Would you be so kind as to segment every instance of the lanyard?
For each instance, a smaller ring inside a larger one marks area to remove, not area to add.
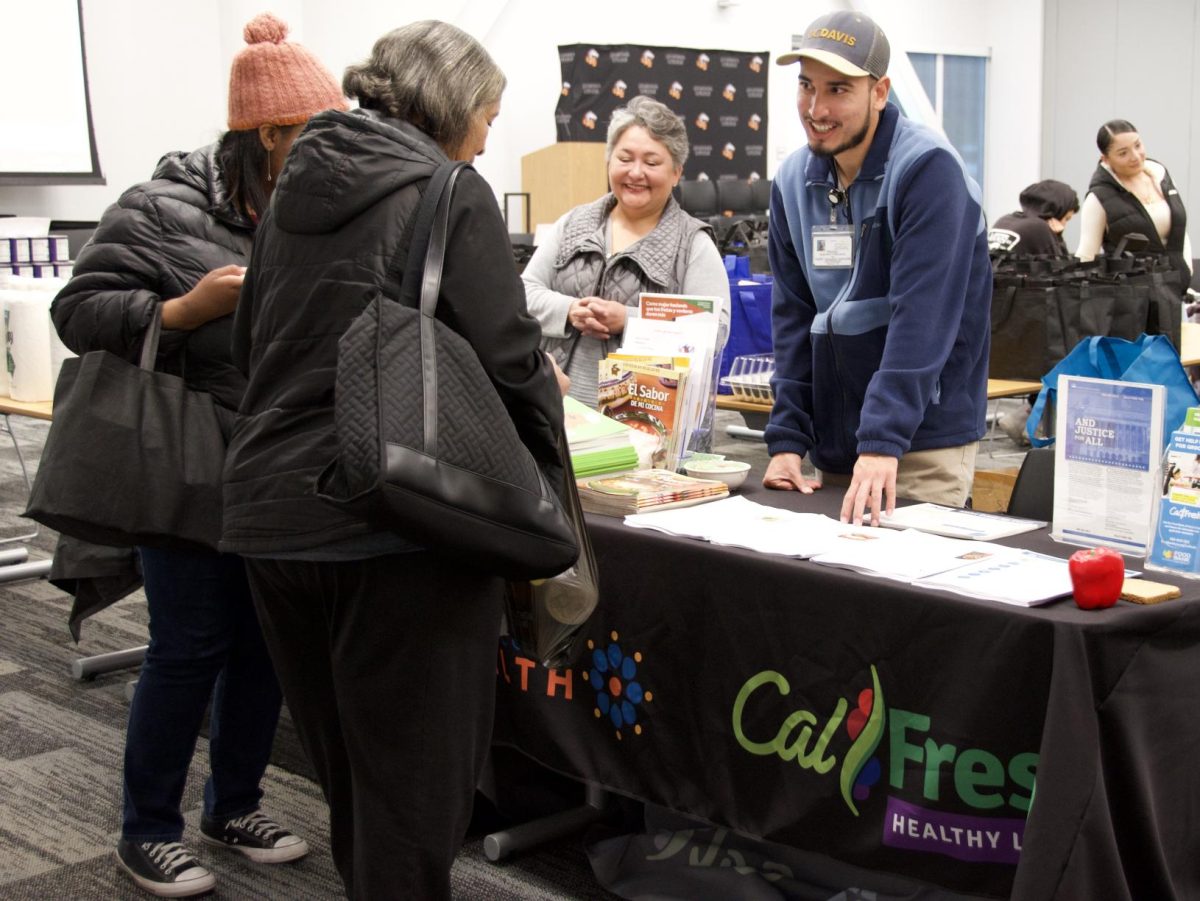
[[[853,223],[850,201],[848,193],[839,187],[835,187],[830,189],[827,196],[830,204],[830,225],[837,225],[837,211],[839,206],[844,203],[846,210],[846,219],[848,223]]]

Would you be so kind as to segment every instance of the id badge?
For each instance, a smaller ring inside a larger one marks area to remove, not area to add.
[[[812,226],[812,260],[815,268],[850,268],[853,264],[854,240],[852,227],[845,225]]]

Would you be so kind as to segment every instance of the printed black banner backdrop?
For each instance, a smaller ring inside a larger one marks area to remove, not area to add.
[[[620,518],[588,516],[601,579],[601,603],[586,630],[586,654],[570,669],[546,671],[505,638],[497,659],[496,737],[552,769],[790,849],[822,854],[826,861],[870,869],[871,878],[904,877],[968,894],[1029,899],[1200,897],[1200,862],[1193,832],[1174,830],[1200,810],[1200,787],[1188,749],[1200,742],[1200,654],[1200,587],[1182,580],[1182,601],[1146,607],[1122,603],[1098,617],[1065,599],[1041,608],[1010,607],[812,564],[625,527]],[[760,847],[757,863],[721,829],[702,836],[688,827],[672,836],[625,840],[623,874],[608,870],[609,885],[663,870],[673,886],[689,870],[687,898],[814,897],[727,890],[731,870],[782,887],[801,876],[793,857]],[[841,495],[766,491],[753,475],[740,492],[752,501],[836,517]],[[1043,530],[1003,542],[1066,557]],[[690,884],[707,876],[718,879],[709,893]]]
[[[604,141],[611,113],[637,95],[648,95],[668,105],[684,118],[690,142],[690,155],[684,169],[684,178],[726,178],[753,179],[766,176],[767,98],[768,53],[635,45],[606,45],[578,44],[558,46],[563,83],[556,113],[558,141]]]

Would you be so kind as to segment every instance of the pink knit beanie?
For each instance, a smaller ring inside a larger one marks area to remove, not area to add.
[[[287,42],[288,26],[271,13],[261,13],[246,24],[243,34],[248,46],[235,57],[231,69],[228,103],[228,129],[233,130],[253,129],[265,124],[291,125],[303,122],[318,112],[330,109],[348,110],[348,104],[332,75],[308,50],[296,43]]]

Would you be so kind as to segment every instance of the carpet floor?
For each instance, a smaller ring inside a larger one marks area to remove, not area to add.
[[[118,837],[127,686],[137,672],[129,669],[78,682],[71,675],[71,663],[78,657],[137,646],[146,643],[145,597],[138,592],[84,622],[79,646],[72,641],[66,625],[72,598],[42,579],[0,583],[0,825],[0,896],[10,901],[44,901],[48,899],[134,899],[147,897],[114,865],[113,850]],[[285,712],[264,784],[264,809],[308,839],[313,853],[294,864],[255,866],[238,855],[199,846],[198,824],[207,759],[207,741],[200,738],[183,801],[186,823],[184,839],[216,874],[219,886],[210,897],[233,899],[329,899],[343,896],[329,851],[326,808],[318,786],[307,776],[308,768]],[[497,901],[589,901],[616,897],[597,885],[579,838],[563,840],[496,865],[484,858],[481,833],[470,836],[451,871],[454,899]],[[0,435],[0,540],[29,533],[33,525],[19,517],[28,495],[9,436]],[[13,416],[8,424],[32,473],[35,469],[48,424]],[[43,529],[37,536],[0,547],[26,546],[32,558],[49,558],[57,536]]]

